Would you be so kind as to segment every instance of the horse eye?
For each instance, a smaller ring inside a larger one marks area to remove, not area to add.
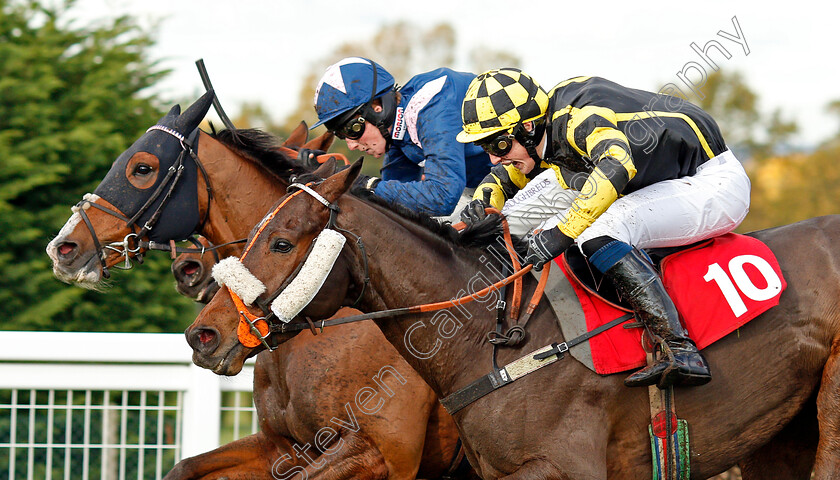
[[[270,248],[271,252],[287,253],[293,249],[294,245],[287,240],[283,239],[278,239],[273,241]]]
[[[135,166],[133,174],[138,175],[147,175],[153,172],[153,168],[150,166],[146,164],[140,163]]]

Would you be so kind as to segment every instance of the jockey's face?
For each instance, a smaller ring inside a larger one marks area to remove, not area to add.
[[[365,122],[365,129],[363,135],[359,138],[355,140],[348,138],[346,140],[347,145],[350,150],[357,150],[362,151],[379,159],[386,152],[386,141],[379,129],[369,122]]]
[[[357,139],[346,138],[346,142],[349,149],[362,151],[377,158],[385,154],[387,147],[387,143],[379,129],[370,122],[365,122],[365,129],[363,135]],[[382,106],[375,103],[374,101],[373,108],[379,114],[382,110]]]
[[[518,141],[514,140],[510,152],[501,157],[490,154],[488,154],[491,161],[494,165],[502,164],[503,165],[512,165],[525,175],[529,173],[535,168],[535,162],[530,156],[524,147]]]

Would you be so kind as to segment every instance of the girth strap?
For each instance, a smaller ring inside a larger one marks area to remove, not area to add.
[[[454,414],[470,404],[495,390],[507,385],[519,378],[563,358],[564,354],[568,349],[585,341],[592,337],[633,318],[633,314],[627,314],[567,342],[555,343],[541,348],[483,376],[439,401],[450,414]]]

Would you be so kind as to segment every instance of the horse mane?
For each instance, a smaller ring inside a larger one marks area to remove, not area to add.
[[[439,238],[452,245],[465,248],[485,248],[496,245],[495,239],[503,234],[501,219],[497,216],[493,216],[494,220],[490,220],[468,227],[460,232],[454,229],[448,221],[440,221],[427,214],[412,210],[398,203],[392,202],[372,194],[362,194],[360,198],[395,214],[399,217],[421,226]]]
[[[292,180],[304,183],[317,179],[306,169],[295,160],[288,157],[278,149],[282,143],[280,139],[274,135],[256,128],[237,129],[235,133],[227,129],[211,134],[212,137],[262,167],[275,177],[289,184]],[[486,248],[494,245],[502,232],[501,220],[489,221],[469,227],[461,232],[456,231],[448,222],[442,222],[426,214],[414,211],[398,203],[391,202],[371,194],[357,195],[369,203],[383,208],[406,220],[421,226],[449,244],[466,248]]]
[[[291,184],[293,176],[295,181],[306,183],[313,179],[311,173],[295,160],[288,157],[279,149],[283,144],[277,136],[256,128],[238,129],[233,133],[229,128],[209,135],[246,158],[262,167],[274,177]]]

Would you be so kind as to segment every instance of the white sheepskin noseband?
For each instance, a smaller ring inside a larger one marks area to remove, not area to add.
[[[345,237],[335,230],[325,229],[316,237],[313,248],[294,280],[283,290],[271,304],[271,309],[280,321],[288,323],[309,304],[320,289],[331,271],[346,241]]]
[[[217,283],[221,286],[226,286],[234,293],[241,298],[244,304],[250,306],[257,297],[266,291],[266,286],[249,271],[241,262],[237,257],[227,257],[215,265],[212,270],[212,274]]]

